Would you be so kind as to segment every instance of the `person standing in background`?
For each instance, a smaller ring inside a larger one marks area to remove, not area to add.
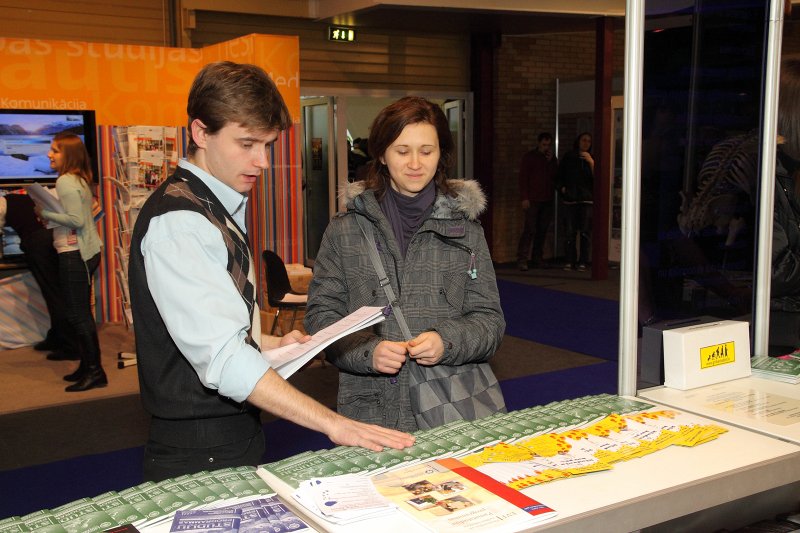
[[[520,166],[519,175],[519,187],[524,219],[523,231],[518,244],[518,268],[523,271],[528,271],[528,260],[532,245],[532,268],[538,268],[542,266],[543,247],[546,234],[552,220],[553,210],[554,181],[558,167],[558,161],[552,150],[552,134],[543,131],[538,137],[536,148],[529,151],[523,156]]]
[[[47,358],[51,360],[73,359],[77,360],[79,356],[73,342],[66,315],[63,293],[59,281],[58,256],[53,244],[53,230],[45,228],[35,214],[35,205],[29,195],[12,193],[0,197],[0,227],[7,226],[13,228],[20,239],[20,248],[24,254],[27,266],[39,286],[50,317],[51,326],[43,340],[33,346],[37,351],[51,351]]]
[[[584,131],[575,140],[572,149],[564,155],[559,166],[556,181],[556,186],[560,194],[565,214],[565,252],[567,261],[564,267],[565,271],[574,267],[580,271],[585,271],[589,256],[589,247],[592,224],[593,196],[593,179],[594,161],[591,155],[592,138],[590,133]],[[576,238],[579,238],[579,255],[576,246]]]
[[[54,245],[58,253],[59,278],[64,296],[67,318],[80,352],[80,365],[76,371],[65,376],[63,380],[76,382],[66,387],[66,392],[76,392],[107,386],[107,377],[101,365],[101,354],[96,324],[91,309],[91,289],[92,277],[99,264],[102,244],[93,217],[92,174],[90,158],[80,136],[62,131],[54,136],[48,156],[52,167],[59,175],[55,187],[64,212],[60,213],[36,207],[37,214],[42,218],[59,224],[54,228]]]

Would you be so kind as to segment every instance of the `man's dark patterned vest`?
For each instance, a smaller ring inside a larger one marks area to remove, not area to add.
[[[145,408],[155,417],[171,420],[204,419],[229,416],[255,411],[252,406],[235,402],[203,386],[195,371],[173,342],[151,295],[147,282],[141,243],[153,218],[166,213],[180,210],[197,212],[209,220],[221,233],[227,250],[228,258],[226,267],[250,314],[251,326],[247,333],[246,342],[258,350],[258,341],[253,338],[254,326],[259,324],[258,309],[255,301],[256,289],[252,281],[257,276],[249,275],[252,265],[252,254],[244,232],[237,226],[216,197],[201,180],[185,169],[178,168],[175,174],[162,184],[146,201],[136,221],[131,244],[129,277],[141,395]],[[198,436],[207,446],[225,443],[223,436],[202,435]],[[260,339],[260,331],[255,331],[256,339]]]

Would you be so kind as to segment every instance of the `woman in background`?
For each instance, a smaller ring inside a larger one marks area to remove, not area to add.
[[[565,252],[566,258],[565,271],[574,268],[580,271],[586,270],[586,265],[589,260],[589,247],[592,224],[593,196],[593,181],[594,161],[591,155],[592,138],[590,133],[584,131],[575,139],[572,150],[566,153],[561,160],[556,178],[556,187],[560,195],[565,219]],[[576,248],[576,237],[579,238],[579,246]]]
[[[95,321],[92,314],[90,301],[92,277],[100,261],[101,241],[93,218],[91,189],[92,173],[89,155],[81,139],[72,133],[63,132],[54,136],[48,156],[52,167],[59,175],[55,185],[63,212],[56,212],[42,209],[38,210],[39,217],[57,224],[54,230],[54,243],[58,256],[60,282],[63,289],[67,318],[80,351],[80,365],[76,371],[63,377],[74,384],[65,387],[67,392],[82,391],[107,385],[107,377],[101,365],[100,349]]]
[[[405,97],[383,109],[372,123],[368,145],[371,155],[366,180],[349,184],[346,192],[347,210],[333,219],[326,230],[314,267],[305,320],[306,331],[313,334],[363,306],[386,306],[391,303],[392,313],[384,322],[341,339],[326,349],[326,355],[339,369],[338,411],[348,417],[404,431],[434,427],[455,420],[481,418],[505,409],[503,396],[488,363],[501,342],[505,327],[494,270],[478,215],[485,209],[486,199],[476,180],[447,179],[455,148],[445,115],[438,106],[420,97]],[[380,279],[371,254],[385,270],[385,281]],[[395,297],[386,293],[387,283]]]

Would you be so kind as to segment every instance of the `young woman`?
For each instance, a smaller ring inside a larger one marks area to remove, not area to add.
[[[307,332],[314,333],[361,307],[390,305],[389,287],[394,298],[388,318],[371,329],[351,334],[326,349],[326,356],[340,369],[338,411],[345,416],[405,431],[437,426],[456,419],[476,419],[506,409],[501,391],[488,363],[501,341],[505,327],[493,266],[478,216],[485,207],[485,197],[476,181],[447,179],[454,153],[454,146],[446,118],[439,107],[420,97],[406,97],[381,110],[371,126],[368,144],[371,157],[366,180],[347,186],[347,211],[334,218],[327,229],[315,262],[305,321]],[[382,283],[370,253],[374,251],[387,278]]]
[[[580,271],[584,271],[589,260],[589,245],[591,236],[593,201],[593,179],[594,161],[591,155],[592,137],[587,131],[578,135],[573,144],[573,149],[565,154],[560,163],[556,179],[556,187],[560,194],[565,220],[565,251],[567,262],[564,267],[565,271],[574,268]],[[579,238],[579,254],[576,246],[576,237]]]
[[[101,242],[92,214],[92,196],[90,185],[92,178],[90,159],[83,143],[79,137],[71,133],[61,132],[54,137],[48,155],[51,166],[59,175],[56,184],[56,190],[64,212],[37,210],[40,217],[58,224],[54,229],[54,245],[58,254],[59,275],[66,308],[66,316],[80,350],[80,365],[76,371],[64,377],[65,381],[76,382],[66,387],[67,392],[82,391],[107,385],[107,378],[101,365],[100,350],[95,322],[91,310],[90,298],[92,277],[100,261]]]

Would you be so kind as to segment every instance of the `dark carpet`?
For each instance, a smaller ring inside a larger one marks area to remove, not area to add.
[[[552,290],[524,284],[516,283],[498,279],[498,285],[502,306],[506,320],[506,334],[611,361],[618,361],[619,311],[619,303],[615,301]]]

